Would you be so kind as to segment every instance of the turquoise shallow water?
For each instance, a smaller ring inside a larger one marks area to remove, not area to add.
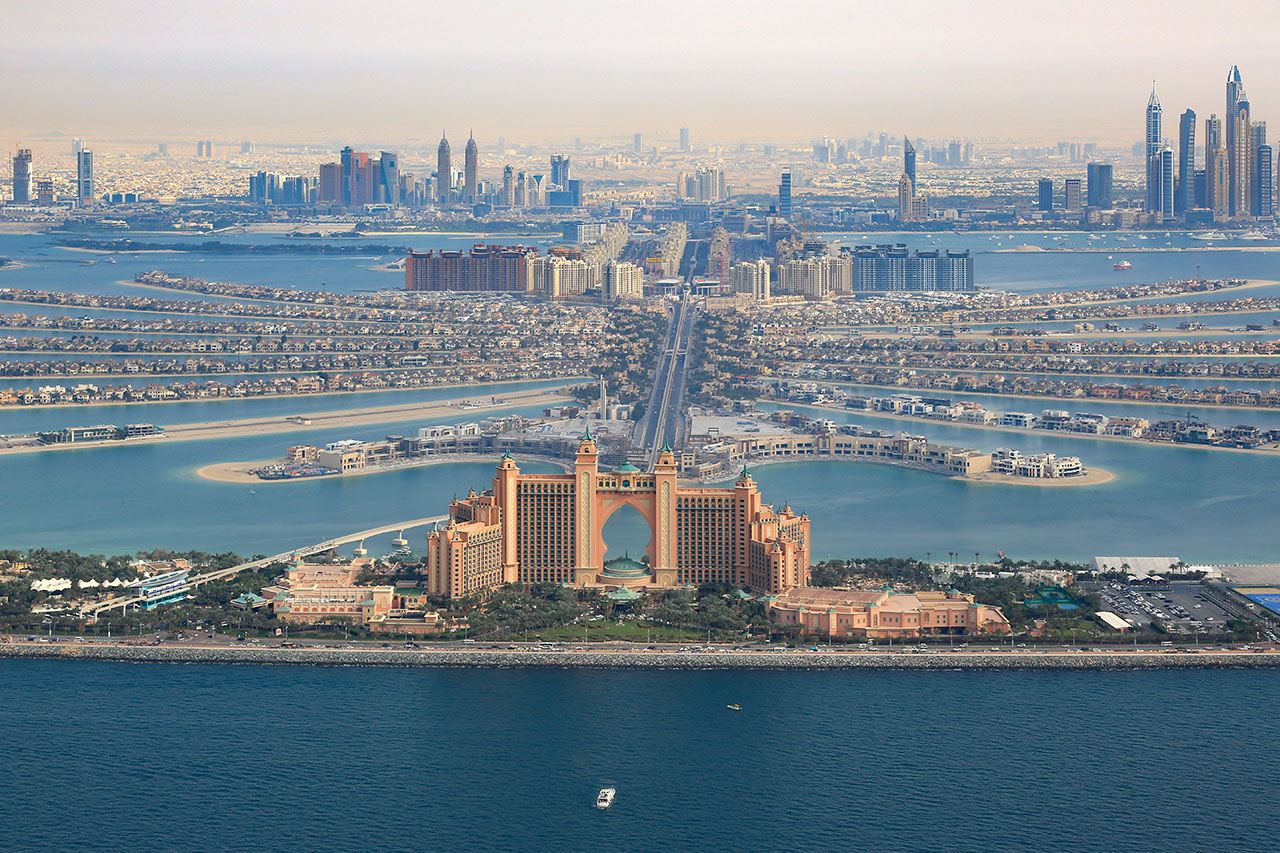
[[[988,450],[1000,446],[1077,455],[1118,475],[1113,483],[1087,488],[1038,488],[966,483],[927,473],[878,465],[813,462],[761,467],[756,474],[770,503],[789,503],[812,514],[816,555],[981,553],[988,558],[1000,550],[1017,557],[1086,559],[1096,554],[1170,553],[1191,561],[1275,560],[1273,517],[1280,500],[1280,459],[1250,455],[1152,447],[1056,436],[1023,435],[872,418],[861,413],[824,415],[839,421],[924,434],[934,440]],[[276,457],[290,442],[379,437],[425,424],[421,421],[343,431],[0,457],[0,547],[48,546],[111,553],[163,547],[269,553],[393,520],[440,513],[452,494],[489,485],[491,466],[471,462],[339,480],[303,482],[257,489],[200,480],[192,472],[202,464]],[[397,276],[368,271],[369,259],[174,255],[120,256],[119,264],[82,263],[99,257],[51,248],[45,236],[0,235],[0,254],[27,259],[28,268],[0,273],[0,285],[112,293],[151,293],[114,282],[155,267],[246,283],[357,290],[396,285]],[[1194,251],[1134,254],[1135,269],[1119,277],[1100,254],[997,254],[988,251],[1009,244],[1009,234],[851,235],[848,242],[904,240],[918,247],[974,248],[979,284],[1023,290],[1108,286],[1187,275],[1187,264],[1202,263],[1204,275],[1276,278],[1275,253],[1253,251],[1204,252],[1195,241],[1174,235],[1166,241]],[[0,433],[103,422],[151,421],[162,424],[377,405],[439,396],[431,391],[352,396],[0,412]],[[991,400],[993,409],[1023,411],[1062,408],[1167,417],[1183,415],[1179,408],[1032,399]],[[1276,413],[1201,409],[1196,413],[1216,423],[1276,423]],[[622,550],[642,549],[646,538],[633,519],[619,518],[611,535]],[[1163,235],[1101,234],[1092,244],[1122,247],[1163,243]],[[1017,244],[1088,246],[1091,235],[1019,235]],[[417,247],[465,246],[472,238],[427,236],[404,239]],[[278,238],[260,235],[234,238],[257,243]]]
[[[1074,673],[675,672],[558,670],[410,670],[210,665],[147,665],[0,660],[0,785],[6,793],[0,850],[127,850],[725,850],[1184,851],[1273,849],[1280,822],[1280,794],[1262,778],[1272,751],[1272,708],[1280,695],[1280,673],[1257,671]],[[608,783],[618,787],[617,804],[606,814],[593,809],[595,791]]]

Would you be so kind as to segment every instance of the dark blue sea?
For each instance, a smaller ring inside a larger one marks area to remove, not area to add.
[[[1271,776],[1280,673],[1257,671],[1086,673],[659,672],[655,671],[382,669],[0,661],[0,850],[249,851],[567,850],[1178,851],[1274,850],[1280,833],[1280,798]],[[619,789],[612,811],[596,812],[594,794],[607,783]]]

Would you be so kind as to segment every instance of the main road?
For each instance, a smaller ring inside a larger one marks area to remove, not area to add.
[[[652,393],[642,421],[633,435],[633,448],[644,452],[649,463],[656,461],[658,451],[666,444],[676,449],[683,444],[685,428],[682,407],[693,327],[699,308],[698,303],[688,294],[679,300],[669,322],[663,348],[656,363]]]

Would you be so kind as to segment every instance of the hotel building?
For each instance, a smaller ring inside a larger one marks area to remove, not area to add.
[[[953,591],[949,592],[936,591],[904,593],[882,590],[856,590],[832,588],[799,588],[784,592],[769,602],[770,618],[780,624],[799,624],[804,633],[838,637],[898,638],[943,634],[973,635],[1009,632],[1010,625],[1000,608],[976,603],[972,596]]]
[[[528,258],[536,254],[536,250],[518,246],[476,245],[467,252],[448,250],[419,252],[411,251],[405,262],[406,291],[446,291],[465,292],[492,291],[521,292],[529,289]]]
[[[609,472],[599,470],[597,446],[589,433],[581,441],[571,474],[522,474],[509,453],[499,462],[492,489],[451,503],[449,523],[429,534],[427,588],[431,593],[456,597],[510,583],[554,582],[583,587],[669,588],[715,581],[748,586],[763,593],[777,593],[807,583],[810,561],[809,518],[784,507],[780,512],[763,503],[756,484],[745,469],[731,488],[687,488],[677,485],[678,466],[674,453],[664,448],[650,474],[626,463]],[[625,560],[606,566],[602,530],[610,515],[628,505],[644,516],[652,532],[647,565]]]

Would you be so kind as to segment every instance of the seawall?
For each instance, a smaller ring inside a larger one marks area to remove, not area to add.
[[[779,670],[1039,670],[1046,671],[1280,668],[1280,653],[1240,652],[1181,653],[1166,652],[1052,653],[1029,651],[964,653],[728,652],[628,651],[516,651],[412,649],[352,649],[144,646],[0,643],[0,658],[83,660],[143,663],[199,663],[406,667],[470,667],[637,668],[687,670],[756,669]]]

